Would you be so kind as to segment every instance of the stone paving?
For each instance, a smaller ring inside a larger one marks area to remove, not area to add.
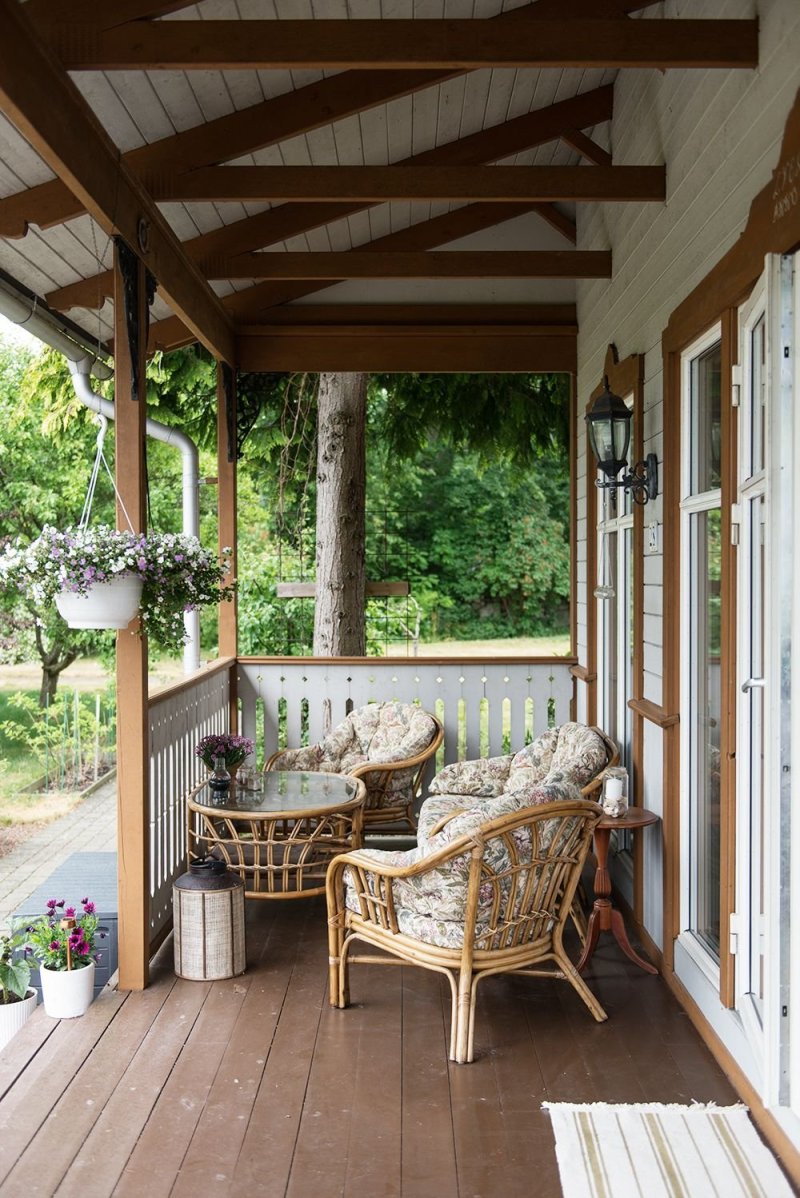
[[[67,815],[48,824],[9,853],[0,858],[0,930],[7,928],[10,916],[50,875],[70,855],[77,852],[116,852],[116,775],[106,781],[74,807]]]

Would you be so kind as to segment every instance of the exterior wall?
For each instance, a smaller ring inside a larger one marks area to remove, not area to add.
[[[667,163],[667,202],[663,205],[596,205],[581,207],[578,216],[578,248],[613,250],[612,282],[583,282],[578,287],[577,472],[578,498],[578,658],[582,664],[588,661],[586,594],[591,595],[592,581],[585,587],[586,527],[586,441],[581,419],[589,396],[601,381],[607,346],[613,342],[621,360],[632,354],[644,354],[644,451],[663,455],[663,398],[662,337],[672,311],[702,280],[742,234],[754,196],[768,184],[777,162],[787,116],[800,87],[800,7],[795,0],[670,1],[649,11],[655,16],[748,18],[756,15],[760,23],[760,65],[757,71],[623,72],[617,80],[610,142],[615,164]],[[646,530],[643,566],[643,699],[660,706],[663,700],[663,612],[674,608],[680,597],[664,583],[661,552],[662,496],[644,510],[645,528],[658,523],[656,549],[649,550]],[[663,949],[663,842],[655,831],[644,836],[642,924],[654,943]],[[688,963],[677,954],[674,971],[749,1078],[757,1085],[759,1068],[736,1029],[736,1019],[720,1005],[713,1011],[704,1006]],[[642,753],[643,805],[663,813],[663,731],[645,720]],[[797,1127],[790,1128],[793,1140],[800,1142]]]

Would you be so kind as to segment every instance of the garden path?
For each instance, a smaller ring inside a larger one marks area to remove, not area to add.
[[[116,852],[116,775],[114,775],[82,800],[66,815],[46,825],[0,859],[0,931],[8,926],[11,915],[47,878],[67,857],[76,852]]]

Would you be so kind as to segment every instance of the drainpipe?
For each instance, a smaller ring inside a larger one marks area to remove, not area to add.
[[[67,357],[76,395],[85,406],[113,421],[115,417],[114,404],[94,391],[90,382],[90,374],[102,380],[111,377],[113,371],[87,343],[81,344],[68,326],[62,324],[46,307],[38,306],[35,300],[10,287],[0,278],[0,313]],[[187,435],[147,417],[146,434],[180,450],[182,458],[183,533],[199,536],[199,461],[197,447]],[[200,668],[199,612],[184,613],[184,622],[188,639],[184,647],[184,672],[189,675]]]
[[[146,422],[147,435],[179,450],[182,458],[182,495],[183,533],[197,537],[199,533],[199,461],[197,448],[194,443],[185,433],[147,417]],[[115,418],[115,404],[94,392],[89,380],[92,364],[91,359],[84,357],[77,361],[70,361],[69,366],[76,395],[85,406],[111,420]],[[188,638],[184,646],[183,658],[185,674],[190,674],[200,669],[199,611],[184,612],[184,624]]]

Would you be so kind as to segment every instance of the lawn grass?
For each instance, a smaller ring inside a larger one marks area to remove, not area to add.
[[[8,797],[36,780],[43,772],[38,760],[30,751],[25,743],[13,740],[7,736],[2,727],[5,721],[15,719],[18,714],[9,701],[17,691],[13,690],[0,690],[0,798]],[[27,694],[36,696],[39,691],[28,691]]]

